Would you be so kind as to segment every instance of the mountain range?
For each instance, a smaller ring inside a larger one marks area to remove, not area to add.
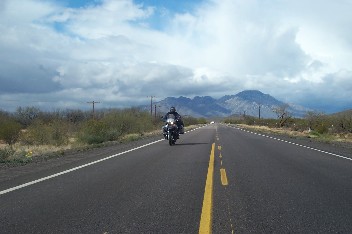
[[[183,115],[187,115],[195,117],[203,117],[207,118],[216,117],[225,117],[235,115],[243,115],[254,116],[264,118],[277,118],[277,115],[274,110],[281,107],[286,106],[286,110],[294,117],[303,117],[307,112],[312,110],[298,105],[285,103],[276,99],[268,94],[265,94],[257,90],[246,90],[233,95],[226,95],[218,99],[213,98],[209,96],[197,96],[193,98],[181,97],[176,98],[174,97],[168,97],[158,102],[154,102],[153,104],[158,113],[166,113],[172,105],[175,107],[179,114]]]

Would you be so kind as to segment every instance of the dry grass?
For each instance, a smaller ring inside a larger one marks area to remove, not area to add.
[[[335,134],[334,136],[336,140],[336,141],[341,142],[347,142],[352,143],[352,134],[350,133],[346,134]]]
[[[270,128],[266,126],[259,126],[251,125],[239,124],[238,126],[242,127],[240,128],[250,129],[254,131],[265,133],[269,133],[282,134],[292,136],[299,136],[304,137],[309,136],[309,132],[307,131],[302,132],[300,131],[294,131],[290,129],[280,128]]]
[[[48,154],[56,152],[61,152],[78,147],[80,145],[76,144],[70,144],[62,146],[44,145],[22,145],[17,143],[13,145],[12,146],[13,151],[14,150],[16,154],[23,154],[28,156],[29,157],[34,157],[36,156]],[[0,150],[10,146],[4,144],[0,144]]]

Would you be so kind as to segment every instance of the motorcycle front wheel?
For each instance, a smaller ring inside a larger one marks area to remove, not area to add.
[[[175,142],[173,138],[173,134],[169,133],[168,136],[169,145],[171,146],[175,144]]]

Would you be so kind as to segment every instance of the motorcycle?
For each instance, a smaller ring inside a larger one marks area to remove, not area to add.
[[[163,127],[163,134],[165,139],[168,140],[170,146],[175,145],[176,142],[179,137],[179,131],[177,123],[178,120],[172,115],[171,115],[166,119],[166,123]]]

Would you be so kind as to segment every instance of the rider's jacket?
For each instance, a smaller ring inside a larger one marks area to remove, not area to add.
[[[176,111],[174,112],[170,112],[166,113],[163,119],[166,120],[168,120],[166,119],[170,116],[168,115],[172,115],[170,114],[174,115],[177,120],[181,120],[181,115],[179,115]]]

